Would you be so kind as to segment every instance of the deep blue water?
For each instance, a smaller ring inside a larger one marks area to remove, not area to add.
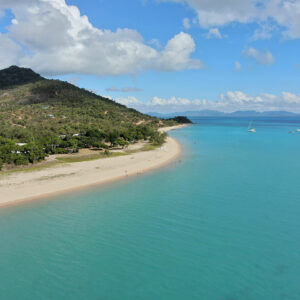
[[[0,209],[0,299],[162,299],[255,300],[300,299],[300,133],[289,134],[290,130],[300,128],[300,119],[259,118],[253,121],[257,134],[247,133],[248,119],[225,119],[203,118],[193,120],[198,124],[170,133],[183,144],[183,155],[174,164],[143,176],[58,197]]]

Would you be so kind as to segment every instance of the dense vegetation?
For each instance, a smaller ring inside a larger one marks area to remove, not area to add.
[[[167,120],[167,121],[181,124],[192,124],[192,121],[186,117],[184,116],[176,116],[176,117],[168,119]]]
[[[31,70],[13,66],[0,72],[0,170],[3,163],[21,165],[40,161],[50,154],[77,152],[81,148],[87,148],[108,149],[114,147],[124,147],[139,140],[146,140],[156,145],[162,144],[165,140],[165,135],[157,131],[158,127],[178,124],[177,119],[164,120],[146,115],[88,91],[77,87],[69,83],[56,80],[45,79]]]
[[[8,87],[12,87],[10,86],[25,84],[31,82],[35,82],[40,80],[43,79],[40,75],[34,72],[30,69],[24,68],[20,68],[16,66],[12,66],[8,68],[0,71],[0,88],[2,89]]]

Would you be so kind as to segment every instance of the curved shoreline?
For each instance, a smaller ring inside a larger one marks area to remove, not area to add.
[[[16,204],[27,201],[51,197],[62,194],[82,189],[123,179],[131,176],[135,176],[164,166],[175,160],[181,154],[181,145],[174,139],[168,136],[166,143],[160,148],[154,150],[136,153],[124,156],[81,162],[66,164],[43,170],[26,173],[20,172],[9,175],[0,180],[0,206],[4,206]],[[163,128],[160,131],[167,131],[184,127],[183,125],[173,127]]]

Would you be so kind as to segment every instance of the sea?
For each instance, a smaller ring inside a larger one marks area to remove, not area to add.
[[[91,188],[51,198],[0,208],[0,300],[66,299],[145,299],[252,300],[300,300],[300,132],[290,133],[300,127],[300,118],[193,118],[194,125],[170,132],[182,145],[182,155],[171,164],[163,168],[117,182]],[[247,129],[251,120],[256,133],[249,133]]]

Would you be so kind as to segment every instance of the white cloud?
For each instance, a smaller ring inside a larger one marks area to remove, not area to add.
[[[178,34],[168,42],[165,48],[161,53],[160,57],[157,60],[158,67],[163,70],[167,71],[187,69],[198,69],[203,67],[203,63],[197,59],[191,59],[189,55],[195,51],[195,43],[191,36],[188,34],[182,32]]]
[[[283,27],[283,33],[284,37],[292,39],[300,38],[300,0],[221,0],[159,0],[162,1],[168,1],[181,3],[185,3],[192,7],[197,12],[199,24],[204,28],[218,27],[227,25],[236,22],[240,23],[265,22],[274,22],[279,26]],[[265,33],[263,28],[261,34],[257,33],[260,38],[264,37],[269,38],[271,33]]]
[[[239,105],[263,103],[263,100],[261,96],[254,96],[248,95],[240,91],[233,91],[235,92],[230,91],[225,94],[221,94],[220,97],[220,99],[225,103],[237,104]]]
[[[162,2],[172,2],[185,3],[192,7],[197,12],[199,24],[204,28],[217,27],[223,26],[233,22],[247,23],[254,19],[257,15],[257,10],[252,0],[204,0],[159,0]]]
[[[283,98],[285,102],[286,102],[290,104],[300,104],[300,95],[298,95],[288,92],[283,92],[282,95]]]
[[[0,69],[2,69],[13,64],[18,64],[20,58],[23,54],[23,52],[22,48],[8,37],[7,36],[0,33]]]
[[[236,61],[235,64],[235,71],[240,71],[242,68],[242,66],[240,62],[238,61]]]
[[[157,97],[153,97],[149,103],[149,105],[154,106],[158,106],[173,105],[177,105],[175,106],[182,105],[188,105],[192,103],[190,100],[182,98],[179,98],[173,97],[169,99],[165,99]]]
[[[269,16],[273,18],[279,25],[286,28],[283,33],[284,37],[290,39],[295,39],[300,38],[300,17],[299,19],[300,11],[300,0],[272,0],[268,2],[267,8]]]
[[[149,41],[148,44],[153,46],[158,49],[161,49],[162,47],[161,42],[160,44],[159,40],[155,39],[153,39]]]
[[[252,47],[249,48],[244,50],[243,53],[245,56],[253,59],[258,63],[264,65],[270,65],[274,63],[275,59],[272,53],[269,51],[262,52]]]
[[[139,101],[136,97],[130,96],[128,97],[122,97],[117,99],[116,101],[121,104],[125,105],[129,107],[135,107],[135,108],[141,105],[140,99]]]
[[[140,92],[144,90],[134,87],[129,87],[119,88],[112,86],[113,87],[106,88],[105,91],[110,92],[120,92],[124,93],[135,92]]]
[[[186,29],[190,29],[191,27],[190,20],[188,18],[184,18],[183,21],[183,27]]]
[[[300,96],[289,92],[283,92],[279,95],[265,93],[255,96],[246,94],[241,91],[230,91],[220,95],[217,101],[202,99],[196,99],[192,100],[184,98],[172,97],[167,99],[158,97],[154,97],[148,101],[144,102],[135,97],[119,98],[115,101],[144,112],[162,112],[166,113],[187,111],[192,110],[216,110],[228,112],[232,112],[238,110],[246,110],[269,111],[283,110],[300,113]]]
[[[16,0],[0,0],[0,9],[10,9],[14,15],[14,20],[8,28],[8,33],[3,36],[10,44],[1,43],[1,51],[8,53],[13,46],[15,59],[7,62],[6,66],[12,63],[30,67],[46,75],[53,75],[75,73],[79,73],[103,75],[110,75],[131,74],[146,70],[166,70],[170,71],[188,69],[199,68],[203,65],[199,60],[189,58],[195,50],[195,42],[188,33],[180,33],[172,38],[164,48],[160,51],[148,45],[137,31],[125,28],[114,31],[98,29],[92,25],[86,16],[81,15],[79,9],[75,6],[66,5],[65,0],[25,0],[21,2]],[[21,53],[16,49],[21,49],[19,45],[27,50]]]
[[[70,77],[67,81],[70,83],[75,85],[79,83],[78,82],[82,80],[83,79],[79,76],[74,76]]]
[[[273,25],[271,25],[266,23],[261,25],[260,26],[260,27],[254,31],[254,33],[250,40],[253,41],[259,40],[263,40],[270,39],[271,38],[273,33],[276,29],[277,28]]]
[[[223,37],[218,28],[210,28],[207,34],[206,33],[206,38],[211,39],[222,39]]]

